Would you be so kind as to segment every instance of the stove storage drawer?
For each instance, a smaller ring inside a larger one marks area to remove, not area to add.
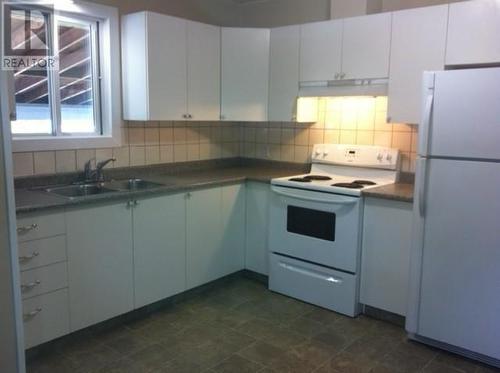
[[[286,295],[353,317],[359,313],[359,308],[357,299],[358,279],[356,275],[342,272],[300,261],[279,255],[270,254],[270,268],[269,289],[276,292]]]

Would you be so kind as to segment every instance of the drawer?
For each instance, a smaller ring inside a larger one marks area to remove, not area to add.
[[[21,272],[21,291],[23,299],[29,298],[35,296],[68,287],[67,265],[66,261],[59,263],[47,266]]]
[[[62,336],[69,333],[69,317],[68,294],[67,289],[57,291],[32,298],[23,301],[23,312],[25,345],[26,349]]]
[[[23,242],[19,243],[18,247],[19,255],[19,262],[20,270],[22,271],[39,267],[67,260],[66,241],[66,236],[62,235],[48,238]]]
[[[17,220],[17,227],[18,241],[22,242],[41,238],[45,238],[58,235],[65,234],[65,222],[64,213],[51,213],[53,214],[37,215],[25,215]]]
[[[271,254],[270,263],[269,289],[343,314],[353,317],[359,313],[357,276],[305,262],[274,254]]]

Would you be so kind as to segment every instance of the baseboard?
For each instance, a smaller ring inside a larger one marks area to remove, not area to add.
[[[391,323],[398,326],[403,327],[405,326],[405,317],[400,315],[370,306],[364,305],[362,309],[364,314],[370,317]]]

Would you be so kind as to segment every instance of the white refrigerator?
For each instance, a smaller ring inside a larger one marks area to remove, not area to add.
[[[500,67],[424,73],[423,120],[419,129],[419,147],[416,172],[413,237],[411,259],[409,303],[406,325],[410,337],[425,343],[432,344],[500,367]]]

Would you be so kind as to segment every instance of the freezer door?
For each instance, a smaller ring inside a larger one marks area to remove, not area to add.
[[[427,161],[427,176],[425,186],[424,230],[419,317],[417,334],[495,358],[500,359],[499,337],[500,333],[500,163],[433,159]]]
[[[500,68],[479,69],[435,72],[433,108],[429,128],[423,129],[423,134],[428,133],[428,154],[432,156],[483,159],[500,159],[500,147],[497,142],[500,137]],[[420,154],[425,155],[425,150],[420,149]]]

